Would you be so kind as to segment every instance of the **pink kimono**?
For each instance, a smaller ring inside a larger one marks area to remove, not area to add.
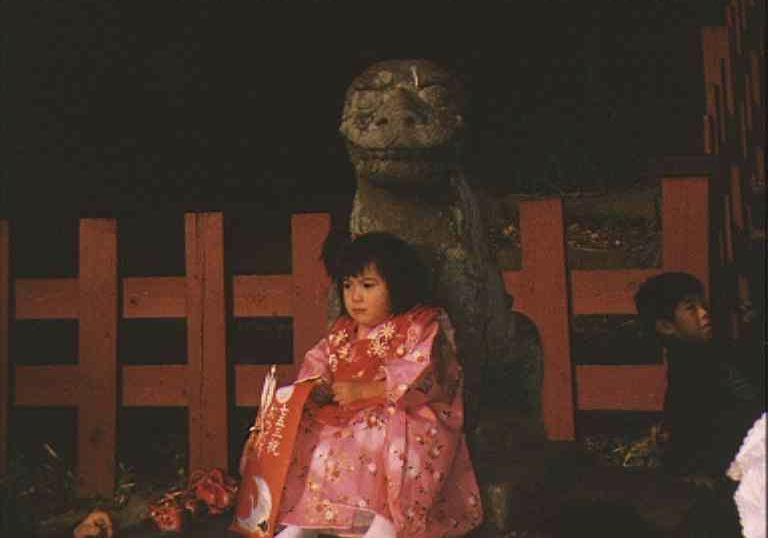
[[[366,338],[355,340],[357,325],[350,317],[342,316],[335,322],[328,335],[306,354],[298,379],[319,375],[326,381],[385,381],[385,398],[370,399],[342,407],[334,403],[323,406],[308,405],[303,416],[286,482],[279,519],[280,523],[336,532],[362,533],[376,513],[394,522],[398,537],[439,537],[464,535],[482,521],[482,512],[477,484],[462,429],[463,407],[461,388],[461,369],[455,357],[452,329],[446,314],[438,308],[420,306],[390,318],[372,330]]]

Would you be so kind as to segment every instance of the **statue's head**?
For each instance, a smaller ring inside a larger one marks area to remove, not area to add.
[[[416,59],[384,61],[374,64],[354,79],[347,92],[340,128],[346,140],[351,159],[358,175],[382,186],[420,184],[439,181],[439,171],[447,164],[455,163],[463,129],[464,92],[459,80],[454,74],[430,61]]]

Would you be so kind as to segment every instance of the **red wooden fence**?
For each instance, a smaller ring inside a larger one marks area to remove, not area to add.
[[[122,278],[122,290],[118,288],[115,220],[83,219],[80,223],[80,270],[77,278],[15,279],[15,319],[70,318],[79,320],[79,361],[77,365],[15,366],[15,397],[13,406],[75,406],[78,410],[78,473],[81,492],[110,494],[114,481],[116,406],[183,406],[189,410],[189,465],[193,468],[227,465],[227,389],[233,382],[237,406],[255,406],[266,366],[236,364],[234,380],[226,380],[226,312],[222,214],[212,213],[185,215],[186,272],[184,276]],[[526,202],[519,207],[524,268],[503,275],[518,308],[533,319],[541,333],[545,362],[542,402],[545,426],[551,439],[573,439],[575,410],[608,409],[659,410],[665,389],[663,366],[577,366],[574,371],[570,356],[570,316],[594,313],[633,313],[632,295],[640,281],[662,270],[687,270],[708,283],[708,183],[706,178],[664,179],[662,191],[663,267],[656,270],[567,271],[562,202],[558,199]],[[306,214],[292,216],[293,275],[235,275],[231,292],[234,317],[293,316],[294,365],[324,332],[328,283],[318,254],[329,227],[328,215]],[[160,317],[187,318],[187,364],[118,366],[116,354],[118,293],[122,291],[123,318]],[[9,241],[7,223],[0,223],[0,323],[0,379],[4,395],[8,395]],[[1,466],[6,460],[8,402],[6,397],[0,402]],[[289,378],[295,368],[290,363],[281,370]]]
[[[122,284],[124,318],[187,318],[187,364],[124,366],[118,372],[116,348],[118,295],[116,222],[109,219],[81,219],[79,273],[77,278],[15,279],[15,319],[79,319],[78,365],[34,366],[15,366],[15,406],[65,406],[78,408],[78,481],[81,492],[110,495],[114,481],[117,406],[182,406],[189,410],[189,467],[227,467],[227,400],[223,220],[219,213],[185,215],[186,271],[185,276],[123,278]],[[292,217],[293,249],[293,275],[268,276],[250,275],[234,276],[234,316],[293,316],[294,358],[281,358],[294,363],[323,334],[328,283],[320,259],[320,247],[329,227],[328,215],[309,214]],[[8,372],[9,241],[7,223],[2,222],[0,239],[1,313],[0,374],[4,398],[0,406],[2,463],[4,473],[7,458]],[[255,405],[266,366],[236,365],[235,377],[236,405]],[[293,373],[292,363],[281,369],[284,376]]]
[[[504,278],[508,291],[514,296],[516,308],[530,317],[539,329],[545,360],[542,400],[542,411],[548,438],[561,440],[573,439],[575,434],[574,410],[626,409],[631,410],[661,410],[665,390],[665,366],[594,366],[582,365],[573,367],[570,354],[570,320],[572,315],[595,314],[635,314],[633,297],[638,285],[647,278],[662,271],[681,270],[692,273],[709,286],[709,212],[708,181],[706,177],[683,178],[667,178],[662,181],[662,267],[658,269],[594,270],[567,271],[562,202],[558,199],[522,203],[520,207],[520,224],[522,240],[522,270],[504,272]],[[577,392],[573,398],[574,384]]]
[[[765,275],[764,264],[766,243],[765,226],[765,203],[766,187],[765,162],[765,2],[750,0],[729,0],[724,9],[725,25],[702,28],[702,44],[706,108],[704,116],[704,151],[715,158],[713,181],[713,195],[717,201],[713,217],[718,233],[718,267],[714,268],[724,292],[717,306],[730,312],[730,332],[737,337],[743,326],[738,309],[738,302],[764,300]]]

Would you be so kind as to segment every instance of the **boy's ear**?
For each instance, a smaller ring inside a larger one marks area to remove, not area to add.
[[[672,336],[676,335],[677,331],[675,326],[673,322],[669,320],[665,319],[657,319],[655,323],[655,328],[657,333],[661,335],[668,336]]]

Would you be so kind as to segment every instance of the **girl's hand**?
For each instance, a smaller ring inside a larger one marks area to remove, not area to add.
[[[333,396],[333,400],[342,406],[347,405],[357,400],[362,398],[362,383],[358,382],[335,382],[332,384]]]
[[[94,510],[88,514],[86,518],[73,530],[73,538],[102,538],[100,537],[112,538],[113,534],[113,527],[112,522],[109,516],[106,512],[99,510]]]
[[[327,404],[333,401],[334,397],[333,391],[329,385],[324,382],[318,382],[313,388],[310,394],[310,398],[317,404],[322,406]]]
[[[361,399],[379,397],[385,394],[385,382],[335,382],[332,386],[334,396],[334,400],[342,406],[347,405]]]

